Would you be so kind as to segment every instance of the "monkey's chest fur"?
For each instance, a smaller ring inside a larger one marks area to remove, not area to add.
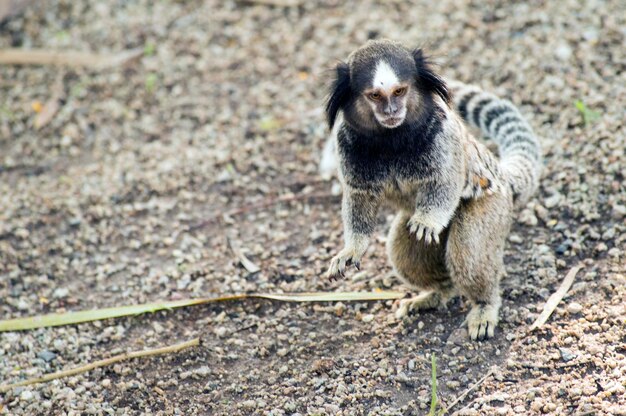
[[[450,152],[442,152],[440,140],[442,127],[440,120],[434,119],[429,125],[416,129],[409,126],[392,130],[387,134],[373,137],[361,135],[344,125],[339,131],[337,139],[341,170],[344,183],[351,188],[383,195],[388,202],[400,209],[412,209],[414,205],[414,195],[424,182],[441,173],[441,164],[449,163]]]

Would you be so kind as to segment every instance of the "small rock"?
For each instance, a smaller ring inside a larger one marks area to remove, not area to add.
[[[571,57],[572,53],[572,49],[569,45],[565,44],[560,44],[562,45],[557,46],[555,50],[555,56],[560,60],[565,61],[569,59]]]
[[[44,350],[37,354],[38,357],[46,362],[50,362],[56,358],[56,354],[55,353],[48,350]]]
[[[572,360],[576,358],[578,356],[570,351],[564,348],[559,348],[559,351],[563,360],[563,361],[567,362]]]
[[[200,377],[206,377],[211,374],[211,371],[209,367],[207,366],[204,366],[200,367],[194,371],[195,374]]]
[[[216,327],[214,330],[215,335],[216,335],[221,338],[225,336],[227,332],[227,329],[224,327]]]
[[[562,195],[560,193],[556,193],[551,196],[545,199],[544,202],[544,206],[549,209],[557,206],[561,200],[562,199]]]
[[[538,219],[530,209],[524,209],[520,214],[518,220],[523,224],[530,226],[536,226],[538,223]]]
[[[374,320],[374,315],[372,314],[367,314],[362,317],[362,321],[366,323],[370,322]]]
[[[69,289],[65,288],[58,288],[54,290],[53,294],[53,298],[56,299],[61,299],[67,297],[69,293]]]
[[[569,313],[572,314],[576,314],[580,313],[583,309],[583,306],[578,303],[574,302],[568,304],[567,308],[566,308]]]
[[[620,219],[626,217],[626,206],[617,204],[615,204],[612,209],[612,216],[616,219]]]
[[[509,237],[509,241],[510,241],[515,244],[519,244],[523,243],[523,239],[517,234],[511,234]]]
[[[616,234],[616,231],[614,227],[611,227],[604,232],[601,237],[604,241],[610,240],[614,238]]]
[[[467,341],[468,337],[468,333],[466,328],[458,328],[451,333],[447,341],[453,344],[458,345],[462,345]]]
[[[242,403],[242,404],[244,408],[248,409],[252,409],[256,408],[256,401],[254,400],[247,400]]]
[[[21,392],[20,396],[20,400],[25,401],[29,401],[33,399],[34,397],[33,392],[29,390],[25,390]]]

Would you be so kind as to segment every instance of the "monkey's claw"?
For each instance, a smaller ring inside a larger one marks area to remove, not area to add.
[[[345,277],[345,271],[347,266],[353,264],[357,270],[360,270],[360,257],[355,254],[352,250],[344,249],[330,261],[331,263],[327,272],[327,277],[332,280],[335,280],[337,276],[342,275],[340,276]]]
[[[420,223],[412,218],[411,218],[407,225],[411,234],[415,234],[415,236],[418,241],[423,239],[426,244],[430,244],[434,241],[438,245],[440,241],[439,232],[432,228]]]

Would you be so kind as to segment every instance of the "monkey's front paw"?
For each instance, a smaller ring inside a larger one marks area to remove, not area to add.
[[[410,219],[407,224],[408,229],[411,234],[415,234],[417,240],[424,239],[425,243],[429,244],[434,241],[437,245],[440,242],[439,235],[443,229],[443,226],[433,225],[430,226],[423,223],[421,219],[414,214]]]
[[[468,332],[471,340],[484,340],[493,337],[495,328],[498,322],[498,308],[493,305],[486,304],[488,305],[475,305],[469,313],[466,320],[468,327]]]
[[[353,264],[357,270],[360,270],[360,263],[361,255],[357,253],[354,249],[344,248],[331,261],[330,267],[327,272],[327,278],[333,279],[340,275],[343,277],[345,273],[346,266]]]

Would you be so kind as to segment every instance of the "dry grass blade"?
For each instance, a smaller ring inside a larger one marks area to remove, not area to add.
[[[559,303],[565,295],[571,286],[577,273],[582,269],[583,265],[577,265],[570,270],[564,279],[558,290],[550,296],[543,308],[542,312],[530,328],[530,331],[535,330],[545,324]]]
[[[143,55],[143,49],[139,48],[125,51],[115,54],[97,54],[73,51],[54,51],[34,49],[6,49],[0,50],[0,64],[11,65],[56,65],[74,67],[87,67],[97,69],[102,69],[121,66],[139,58]]]
[[[189,341],[177,344],[159,348],[131,352],[125,353],[77,367],[49,374],[39,377],[25,380],[17,383],[0,385],[0,393],[6,392],[14,388],[45,382],[86,372],[96,368],[107,366],[125,360],[136,358],[145,357],[170,353],[174,353],[187,348],[199,345],[200,339],[196,338]]]
[[[380,291],[378,292],[350,292],[266,294],[239,294],[210,298],[205,298],[158,302],[146,304],[115,307],[84,311],[50,314],[46,315],[5,320],[0,321],[0,332],[25,330],[39,328],[68,325],[141,314],[209,303],[220,302],[252,298],[256,298],[292,302],[322,302],[345,301],[369,301],[399,299],[404,297],[404,293],[391,291]]]

